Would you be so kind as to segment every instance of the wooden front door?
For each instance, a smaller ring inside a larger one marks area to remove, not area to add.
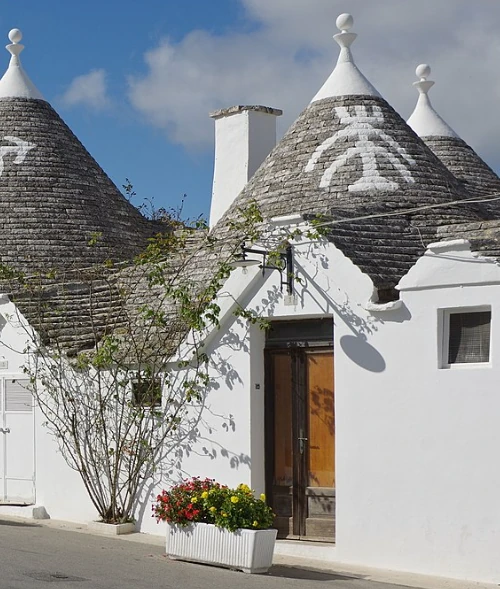
[[[275,524],[278,528],[278,536],[284,538],[297,538],[333,541],[335,536],[335,449],[333,352],[331,348],[307,348],[296,347],[287,349],[274,349],[266,351],[266,410],[267,434],[266,439],[267,485],[268,496],[276,516]]]

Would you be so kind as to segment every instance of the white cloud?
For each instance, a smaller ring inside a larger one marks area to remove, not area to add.
[[[424,61],[431,64],[436,85],[430,93],[434,106],[453,128],[492,164],[500,167],[498,144],[500,135],[500,117],[495,116],[500,102],[500,68],[497,63],[500,52],[500,4],[489,0],[422,0],[416,1],[388,0],[306,0],[241,0],[249,18],[259,25],[248,32],[216,36],[204,31],[193,31],[177,43],[167,38],[145,55],[147,73],[129,79],[129,99],[152,125],[166,130],[170,139],[189,148],[210,146],[212,141],[213,123],[207,116],[209,111],[235,104],[263,104],[284,109],[281,125],[283,131],[307,104],[331,72],[339,52],[331,37],[336,32],[335,21],[337,15],[347,10],[355,16],[354,30],[359,36],[352,49],[358,66],[387,100],[407,119],[413,109],[418,94],[412,87],[415,67]]]
[[[96,69],[86,74],[75,77],[64,94],[62,95],[61,100],[64,105],[72,107],[73,106],[82,105],[95,110],[101,110],[108,106],[110,101],[107,95],[106,74],[105,69]]]

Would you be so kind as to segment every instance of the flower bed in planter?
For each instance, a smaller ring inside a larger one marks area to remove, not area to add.
[[[176,559],[216,565],[241,570],[246,573],[265,573],[272,566],[272,561],[277,530],[273,529],[257,530],[239,529],[233,532],[218,527],[212,524],[197,523],[186,526],[181,526],[174,524],[168,524],[166,547],[167,556]]]
[[[249,487],[243,483],[233,490],[210,479],[202,480],[195,478],[176,485],[168,491],[164,490],[158,497],[153,509],[157,521],[164,521],[168,523],[167,540],[167,555],[173,558],[223,566],[242,570],[251,573],[265,573],[271,565],[277,531],[269,528],[273,521],[274,514],[265,501],[264,494],[257,499]]]

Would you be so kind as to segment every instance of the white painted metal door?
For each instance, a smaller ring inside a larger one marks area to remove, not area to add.
[[[32,394],[27,388],[28,380],[20,378],[6,377],[0,379],[0,503],[21,504],[31,504],[35,502],[34,420],[33,401]]]

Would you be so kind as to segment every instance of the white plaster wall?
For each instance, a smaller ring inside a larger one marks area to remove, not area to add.
[[[192,442],[184,449],[181,469],[158,481],[144,491],[138,514],[138,526],[142,531],[155,534],[164,534],[164,529],[151,518],[151,504],[158,491],[172,483],[175,478],[193,476],[212,477],[229,486],[247,482],[258,494],[265,490],[264,423],[264,333],[257,327],[232,316],[232,297],[227,297],[222,306],[225,319],[222,327],[207,340],[207,352],[212,359],[211,373],[214,385],[209,394]],[[317,246],[302,244],[295,247],[296,266],[303,282],[296,285],[297,299],[295,305],[287,305],[279,287],[279,274],[268,270],[264,277],[258,269],[238,270],[234,272],[227,289],[237,297],[242,306],[254,310],[263,317],[280,318],[306,318],[339,315],[349,322],[349,299],[342,287],[336,285],[337,278],[344,279],[353,286],[360,300],[366,301],[371,296],[372,288],[370,280],[361,274],[353,264],[329,244]],[[81,522],[93,520],[96,516],[77,473],[69,469],[58,451],[56,442],[42,426],[42,417],[37,415],[36,445],[37,502],[44,505],[52,518]],[[24,350],[23,330],[5,333],[10,346]],[[23,354],[17,356],[17,367],[23,366]],[[5,329],[12,329],[10,323]]]
[[[157,492],[180,477],[196,476],[215,478],[225,484],[235,486],[242,482],[249,484],[259,493],[264,491],[264,465],[262,461],[264,429],[263,410],[263,335],[257,327],[248,325],[246,321],[238,320],[229,311],[225,329],[215,333],[211,339],[209,350],[213,360],[211,371],[213,383],[192,442],[185,444],[181,469],[144,490],[137,513],[139,530],[154,534],[165,534],[164,526],[157,524],[151,516],[151,505]],[[85,490],[78,473],[69,468],[61,454],[56,441],[43,425],[43,415],[36,409],[35,420],[35,445],[36,504],[44,506],[51,518],[83,523],[97,519],[97,514]],[[24,350],[28,341],[25,329],[20,323],[23,319],[10,302],[6,301],[0,306],[0,315],[10,318],[3,323],[0,347],[0,358],[9,362],[5,375],[22,373],[22,367],[25,362]],[[257,465],[252,469],[252,455],[258,452]],[[197,415],[198,408],[194,407],[191,415]],[[255,338],[250,338],[250,331],[255,332]],[[250,347],[255,354],[249,355]],[[252,387],[256,394],[250,394]],[[251,435],[252,427],[256,435]],[[240,292],[245,293],[244,285]]]
[[[36,504],[45,507],[51,518],[79,522],[85,522],[96,518],[96,512],[89,500],[78,473],[70,469],[65,462],[60,453],[56,442],[43,425],[44,418],[35,405],[35,492]],[[6,297],[1,297],[0,302],[0,360],[8,362],[7,368],[0,370],[0,375],[4,377],[14,376],[18,378],[23,372],[23,367],[25,363],[25,350],[29,341],[26,329],[29,329],[23,317]]]
[[[377,313],[365,310],[373,291],[371,281],[330,244],[315,246],[300,244],[294,248],[297,270],[304,282],[296,285],[297,304],[288,306],[280,292],[278,272],[267,272],[264,278],[256,271],[236,271],[230,280],[239,287],[240,302],[265,316],[276,318],[302,318],[332,315],[335,323],[337,531],[337,561],[481,581],[500,582],[500,561],[497,548],[500,540],[500,428],[498,424],[500,412],[500,271],[497,265],[470,255],[464,243],[429,251],[401,282],[401,309]],[[232,316],[228,307],[222,328],[208,339],[207,350],[214,362],[212,369],[216,385],[209,395],[195,439],[183,461],[180,476],[210,476],[232,486],[244,481],[259,492],[264,489],[264,405],[263,332]],[[490,365],[445,369],[439,368],[439,314],[442,309],[492,305],[492,343]],[[94,518],[76,474],[69,471],[57,454],[53,443],[40,428],[37,432],[37,497],[41,498],[52,516],[81,522]],[[168,482],[164,480],[145,493],[141,531],[165,534],[150,516],[150,500]],[[22,344],[22,339],[7,325],[3,326],[1,354],[8,356],[13,368],[21,357],[7,348]]]
[[[397,311],[371,315],[356,309],[358,326],[370,324],[364,344],[360,339],[357,358],[350,354],[357,347],[349,340],[350,330],[341,321],[336,323],[337,559],[345,562],[480,581],[500,582],[500,562],[497,549],[500,536],[500,477],[498,416],[500,412],[500,322],[500,271],[497,265],[471,256],[461,244],[453,248],[425,255],[401,282],[403,308]],[[474,306],[492,305],[491,364],[442,369],[438,363],[441,341],[438,317],[442,309]]]
[[[98,520],[98,515],[87,494],[79,474],[68,466],[61,454],[55,438],[43,426],[43,416],[37,410],[36,419],[36,504],[44,506],[51,519],[63,520],[80,523],[85,523]]]
[[[237,318],[222,304],[225,319],[220,327],[208,340],[206,351],[213,361],[211,372],[213,386],[207,397],[202,419],[198,425],[199,435],[184,458],[179,476],[197,476],[214,478],[224,484],[235,486],[242,482],[247,484],[258,493],[265,492],[264,411],[264,356],[265,334],[258,326]],[[259,269],[235,270],[226,288],[235,294],[237,289],[241,306],[256,311],[261,317],[280,318],[304,318],[332,316],[337,308],[342,308],[346,303],[346,297],[334,284],[329,274],[329,258],[336,257],[332,268],[343,268],[347,276],[356,275],[364,300],[368,300],[372,292],[371,281],[330,245],[316,247],[305,244],[296,248],[296,264],[303,280],[302,284],[297,284],[297,301],[295,305],[287,305],[280,289],[279,272],[267,271],[264,276]],[[153,519],[145,517],[140,530],[150,533],[164,533],[163,526],[157,525]],[[169,486],[172,481],[166,478],[156,485],[149,498],[150,502],[161,489]],[[318,273],[317,263],[327,272]]]
[[[480,581],[499,582],[500,564],[497,554],[500,526],[500,463],[498,459],[500,400],[500,361],[495,356],[500,347],[500,271],[497,265],[470,255],[462,243],[453,247],[429,252],[401,283],[402,308],[384,312],[367,312],[373,290],[371,281],[331,245],[295,247],[297,270],[305,282],[297,287],[297,305],[288,306],[279,292],[277,273],[270,273],[241,301],[267,317],[296,319],[332,314],[335,322],[337,531],[336,561]],[[232,414],[236,431],[213,431],[212,445],[228,447],[237,455],[248,453],[255,478],[247,464],[234,468],[219,456],[210,461],[210,473],[231,485],[243,481],[257,488],[265,460],[262,443],[263,396],[255,393],[254,384],[263,379],[262,351],[264,343],[262,334],[247,333],[240,343],[230,333],[242,334],[243,326],[233,322],[232,329],[210,347],[230,361],[242,378],[231,390],[223,387],[211,399],[213,413]],[[442,308],[492,305],[492,365],[449,369],[439,368],[440,331],[438,317]],[[199,455],[193,463],[203,476],[206,463]]]
[[[0,374],[3,376],[9,373],[18,374],[23,372],[24,358],[24,353],[28,340],[26,331],[22,326],[24,322],[23,318],[19,313],[16,308],[5,295],[0,295],[0,360],[7,363],[6,368],[0,369]]]
[[[206,396],[199,421],[192,426],[192,437],[182,441],[182,467],[163,477],[143,500],[150,503],[162,488],[167,488],[179,479],[197,476],[203,478],[213,478],[222,484],[236,486],[241,483],[252,484],[251,467],[251,417],[252,412],[250,391],[251,367],[248,354],[245,350],[249,349],[249,328],[246,323],[233,317],[224,331],[220,331],[207,350],[212,360],[211,370],[212,383]],[[156,534],[164,534],[164,526],[157,524],[150,515],[151,510],[148,505],[144,511],[145,516],[140,524],[141,531]],[[199,407],[195,403],[190,415],[197,417]]]

